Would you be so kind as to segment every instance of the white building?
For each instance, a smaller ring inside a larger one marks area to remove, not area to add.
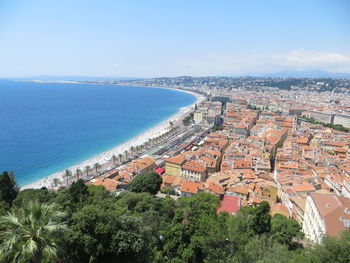
[[[348,128],[350,128],[350,116],[348,115],[343,115],[337,114],[334,116],[334,120],[333,124],[337,125],[338,124]]]
[[[338,237],[342,231],[350,227],[350,198],[343,197],[332,194],[325,194],[313,193],[307,196],[304,216],[303,227],[303,231],[306,237],[316,243],[321,243],[323,238],[326,235]]]
[[[342,192],[342,196],[349,198],[350,198],[350,178],[346,177],[343,182]]]
[[[196,124],[204,123],[203,122],[203,115],[204,115],[203,111],[200,111],[198,110],[194,112],[194,120]]]

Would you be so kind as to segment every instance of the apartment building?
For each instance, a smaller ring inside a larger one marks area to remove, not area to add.
[[[326,194],[312,193],[307,196],[303,225],[303,231],[306,237],[307,238],[316,243],[321,243],[323,238],[326,234],[330,236],[336,237],[340,235],[341,231],[342,231],[350,227],[350,199],[345,197],[337,196],[334,194]]]

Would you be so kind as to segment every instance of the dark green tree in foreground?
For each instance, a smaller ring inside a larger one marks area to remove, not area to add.
[[[72,216],[72,229],[74,232],[64,240],[64,251],[68,251],[63,256],[66,262],[143,262],[147,262],[144,257],[147,253],[148,244],[146,234],[142,233],[143,226],[141,218],[124,215],[122,211],[116,206],[107,201],[108,205],[99,202],[99,206],[95,205],[86,205]]]
[[[350,263],[350,230],[346,230],[341,234],[340,238],[329,237],[325,237],[323,240],[322,245],[316,245],[313,251],[314,261],[312,262],[323,263],[327,263],[331,262],[340,263]]]
[[[88,196],[88,189],[83,180],[81,179],[80,179],[77,181],[72,183],[72,184],[69,189],[70,199],[73,205],[74,204],[81,202]]]
[[[65,213],[61,212],[57,209],[55,204],[41,204],[37,201],[30,201],[30,202],[23,204],[22,207],[15,212],[10,212],[6,215],[0,218],[0,224],[5,230],[0,235],[1,244],[0,247],[0,261],[3,262],[56,262],[57,258],[57,252],[58,248],[56,242],[64,232],[68,231],[66,224],[62,222]]]
[[[290,249],[297,247],[297,243],[293,242],[293,238],[299,239],[299,240],[303,239],[304,235],[301,231],[301,227],[296,220],[290,219],[285,217],[285,216],[278,214],[277,214],[272,218],[271,223],[271,232],[272,238],[282,244],[287,246]]]
[[[254,215],[252,217],[252,227],[255,233],[256,234],[260,234],[269,233],[271,229],[271,222],[270,207],[268,202],[264,201],[258,205],[258,206],[255,211]]]
[[[48,190],[48,189],[44,187],[40,189],[25,189],[19,192],[16,199],[12,202],[13,206],[17,208],[28,202],[28,200],[36,200],[40,203],[46,203],[56,196],[56,192]]]
[[[155,194],[160,190],[161,182],[162,184],[162,179],[157,172],[149,172],[136,176],[129,185],[128,190],[139,193],[142,192],[147,192],[154,195]]]
[[[0,203],[4,202],[9,205],[11,205],[13,200],[16,198],[19,191],[19,189],[14,179],[14,175],[13,172],[9,172],[5,171],[0,175]]]
[[[350,230],[345,231],[340,238],[324,237],[323,244],[303,247],[298,242],[303,235],[300,231],[300,227],[296,221],[277,214],[271,220],[269,204],[264,201],[256,207],[243,207],[234,215],[230,215],[226,212],[216,213],[220,201],[219,197],[208,193],[199,193],[193,197],[181,197],[175,200],[168,197],[162,198],[149,194],[157,192],[161,183],[160,177],[154,173],[148,173],[134,178],[130,186],[143,193],[125,191],[117,196],[106,190],[103,186],[87,185],[81,180],[72,183],[70,187],[62,187],[56,191],[44,188],[38,189],[29,189],[21,191],[11,205],[3,202],[7,207],[0,207],[0,213],[8,213],[0,219],[0,262],[60,262],[69,263],[84,262],[95,263],[99,262],[108,263],[178,263],[182,262],[199,263],[251,263],[350,263]],[[55,204],[59,205],[59,210],[64,211],[70,232],[62,221],[63,214],[59,212]],[[28,200],[39,200],[32,201],[33,205],[28,205]]]

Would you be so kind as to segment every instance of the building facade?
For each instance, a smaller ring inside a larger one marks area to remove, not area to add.
[[[337,237],[345,230],[350,227],[350,199],[345,197],[338,196],[334,194],[325,194],[313,193],[307,196],[304,216],[303,227],[303,231],[306,237],[312,241],[320,244],[322,240],[326,234],[330,236]]]

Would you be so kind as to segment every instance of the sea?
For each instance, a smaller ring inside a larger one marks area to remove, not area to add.
[[[177,113],[181,107],[187,106],[195,102],[195,96],[181,91],[166,89],[136,86],[131,87],[118,85],[95,84],[57,83],[44,83],[0,80],[0,171],[13,171],[18,184],[22,186],[69,167],[119,145],[129,140]]]

